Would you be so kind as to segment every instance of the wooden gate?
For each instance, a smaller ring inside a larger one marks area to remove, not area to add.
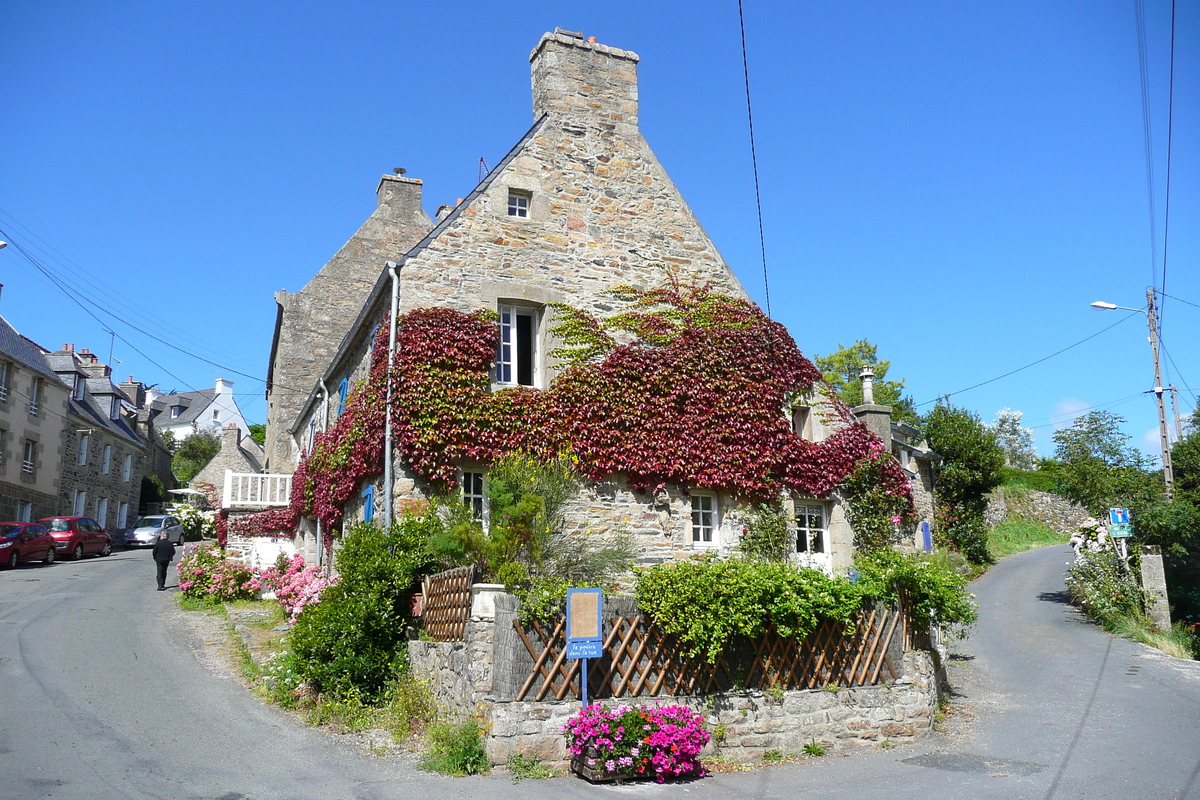
[[[423,602],[422,622],[425,632],[436,641],[460,641],[464,639],[466,622],[469,617],[471,606],[471,586],[474,581],[476,566],[455,568],[426,577],[422,582]]]

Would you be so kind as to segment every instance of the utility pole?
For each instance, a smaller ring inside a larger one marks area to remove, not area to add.
[[[1147,313],[1154,364],[1154,392],[1157,405],[1162,455],[1161,456],[1166,497],[1173,500],[1174,479],[1171,459],[1169,435],[1163,394],[1164,390],[1162,385],[1155,305],[1155,291],[1152,287],[1147,289]]]

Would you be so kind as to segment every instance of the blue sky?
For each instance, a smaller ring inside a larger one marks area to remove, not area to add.
[[[265,418],[261,381],[266,372],[277,289],[298,290],[372,212],[377,177],[399,165],[424,182],[427,211],[466,195],[476,182],[480,157],[494,165],[531,124],[528,54],[543,32],[561,26],[638,53],[642,132],[753,298],[765,301],[747,123],[736,0],[719,2],[524,4],[108,3],[10,2],[1,7],[0,229],[117,315],[114,371],[166,388],[209,388],[218,374],[232,379],[247,418]],[[996,377],[1091,336],[1127,314],[1088,308],[1093,299],[1141,308],[1147,285],[1161,284],[1167,153],[1170,2],[1145,0],[1157,260],[1153,256],[1134,2],[1008,2],[1004,3],[746,3],[746,27],[772,311],[810,357],[866,337],[919,404]],[[1133,441],[1152,452],[1156,425],[1146,324],[1139,313],[1096,338],[1026,371],[950,398],[990,421],[1003,406],[1021,410],[1048,455],[1053,429],[1087,406],[1125,415]],[[1200,392],[1200,230],[1200,7],[1181,2],[1177,20],[1171,209],[1165,291],[1165,302],[1162,336],[1184,415]],[[111,336],[10,247],[0,253],[1,313],[24,334],[53,349],[68,341],[108,357]],[[219,364],[214,366],[163,346],[127,322]]]

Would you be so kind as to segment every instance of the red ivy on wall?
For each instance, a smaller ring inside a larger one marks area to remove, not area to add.
[[[786,329],[748,302],[711,293],[707,287],[675,283],[647,293],[624,288],[614,293],[630,304],[630,309],[603,321],[577,310],[557,306],[561,321],[555,332],[569,344],[556,354],[569,364],[546,390],[517,387],[492,392],[489,378],[499,336],[494,314],[482,311],[466,314],[446,308],[416,309],[398,320],[392,382],[393,435],[396,457],[410,472],[440,490],[452,489],[460,462],[486,463],[517,450],[548,456],[570,449],[588,479],[622,474],[636,491],[653,491],[667,483],[730,492],[746,501],[775,500],[784,488],[823,497],[849,477],[861,460],[882,449],[879,440],[837,403],[847,427],[818,444],[796,436],[783,410],[788,397],[809,391],[821,374],[800,352]],[[363,482],[382,474],[387,366],[387,320],[376,335],[369,378],[355,390],[333,428],[317,436],[314,448],[294,475],[291,508],[237,519],[235,528],[248,534],[293,529],[301,516],[317,516],[329,532],[340,524],[343,506]],[[885,472],[889,489],[903,493],[911,509],[911,488],[894,460]]]

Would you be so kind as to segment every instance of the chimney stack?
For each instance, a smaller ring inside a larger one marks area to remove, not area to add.
[[[862,403],[865,405],[872,405],[875,403],[873,391],[873,385],[874,371],[872,365],[864,365],[860,371],[860,376],[862,387]]]
[[[530,55],[533,97],[534,120],[545,114],[580,124],[603,127],[606,131],[623,127],[637,128],[638,103],[637,66],[639,58],[635,53],[597,43],[594,36],[585,40],[582,34],[557,29],[554,33],[545,33]]]

